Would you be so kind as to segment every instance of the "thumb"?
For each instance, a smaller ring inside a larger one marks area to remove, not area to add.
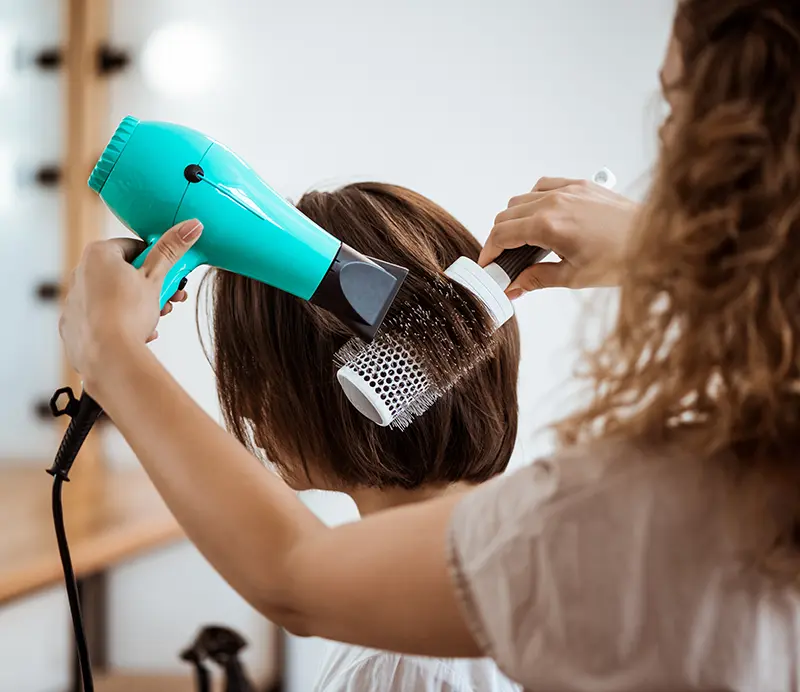
[[[562,261],[539,263],[533,265],[520,274],[511,285],[507,288],[506,293],[510,295],[518,296],[522,293],[546,288],[563,287],[570,287],[573,274],[573,268],[569,263]]]
[[[149,253],[142,265],[142,269],[147,277],[153,279],[157,282],[162,282],[171,268],[175,265],[200,236],[203,226],[197,219],[190,219],[176,225],[171,228],[162,235]]]
[[[485,267],[498,257],[502,253],[503,249],[495,244],[494,239],[491,235],[481,250],[478,261],[479,266]]]

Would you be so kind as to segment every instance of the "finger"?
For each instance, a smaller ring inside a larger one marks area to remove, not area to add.
[[[146,340],[147,345],[158,338],[158,331],[156,329]]]
[[[506,249],[518,247],[526,243],[519,239],[510,245],[503,239],[497,237],[503,232],[497,228],[504,222],[519,218],[526,215],[520,208],[525,207],[528,212],[533,210],[528,205],[541,197],[541,193],[529,193],[511,199],[507,209],[497,215],[493,228],[479,256],[478,264],[485,267],[493,261]]]
[[[532,192],[545,192],[559,189],[584,182],[586,182],[579,179],[559,178],[554,178],[544,177],[538,181],[532,190]]]
[[[167,315],[171,313],[173,309],[173,305],[169,302],[167,302],[162,309],[160,313],[162,317]]]
[[[510,207],[498,215],[495,220],[495,226],[505,221],[532,216],[549,205],[545,200],[552,193],[539,193],[539,196],[526,202]]]
[[[104,242],[115,251],[120,253],[127,262],[133,261],[146,247],[146,243],[136,238],[114,238]]]
[[[563,262],[546,262],[537,264],[530,267],[521,274],[517,278],[508,288],[506,292],[509,297],[516,298],[524,293],[544,288],[563,287],[570,287],[574,273],[572,265]]]
[[[148,278],[152,278],[156,282],[161,284],[169,271],[174,265],[199,238],[203,228],[201,223],[196,219],[190,219],[174,226],[161,236],[147,256],[142,266],[142,270]]]
[[[538,200],[547,195],[547,192],[539,191],[532,191],[527,193],[513,197],[509,201],[507,209],[509,209]]]
[[[553,235],[550,224],[547,220],[540,216],[507,220],[494,226],[479,258],[479,265],[485,266],[495,259],[502,251],[527,245],[531,245],[549,249],[558,252],[559,248],[552,247]]]
[[[493,228],[478,260],[479,266],[485,266],[492,262],[506,249],[513,249],[528,244],[527,235],[531,219],[513,219],[496,224]]]
[[[485,267],[496,259],[501,254],[504,249],[500,244],[498,244],[491,233],[490,236],[480,253],[478,263],[481,267]]]

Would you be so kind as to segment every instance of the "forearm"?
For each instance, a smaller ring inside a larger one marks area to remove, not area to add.
[[[261,466],[234,437],[220,427],[185,393],[142,343],[158,323],[157,305],[166,275],[197,237],[198,226],[182,224],[165,233],[137,272],[128,263],[142,248],[119,240],[90,245],[76,270],[59,325],[70,362],[82,373],[87,392],[103,406],[133,449],[165,501],[190,538],[222,576],[263,614],[293,631],[374,646],[432,655],[469,655],[478,651],[461,618],[447,563],[446,537],[454,501],[449,497],[335,529],[326,528],[278,478]]]
[[[280,619],[280,610],[290,608],[289,579],[285,566],[290,552],[303,535],[328,530],[278,477],[268,471],[236,440],[212,420],[181,388],[145,346],[127,348],[124,344],[115,344],[115,355],[98,366],[86,385],[121,431],[187,535],[228,582],[255,607],[274,619]]]
[[[460,613],[446,558],[446,532],[457,497],[452,496],[387,512],[331,530],[321,523],[280,479],[265,469],[245,448],[196,405],[145,347],[116,347],[113,356],[86,381],[87,390],[103,406],[127,440],[185,532],[222,576],[246,599],[269,618],[295,632],[381,648],[436,656],[475,655],[479,653]]]

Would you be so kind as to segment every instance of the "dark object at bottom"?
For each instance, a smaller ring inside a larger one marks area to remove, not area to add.
[[[207,626],[200,631],[191,646],[181,653],[181,659],[195,666],[198,692],[211,692],[211,674],[204,662],[209,659],[215,663],[222,669],[225,676],[224,692],[256,692],[256,688],[248,678],[238,655],[247,646],[247,642],[236,632],[221,626]]]

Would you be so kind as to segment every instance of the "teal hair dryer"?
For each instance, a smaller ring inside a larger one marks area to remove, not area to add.
[[[201,265],[209,265],[255,279],[327,309],[362,339],[372,341],[406,276],[407,269],[362,255],[315,224],[264,182],[243,160],[219,142],[191,129],[170,123],[138,120],[129,116],[122,120],[90,176],[88,184],[122,223],[148,243],[148,248],[133,262],[138,268],[161,234],[180,221],[196,218],[205,226],[201,237],[167,275],[161,293],[162,307],[189,273]]]

